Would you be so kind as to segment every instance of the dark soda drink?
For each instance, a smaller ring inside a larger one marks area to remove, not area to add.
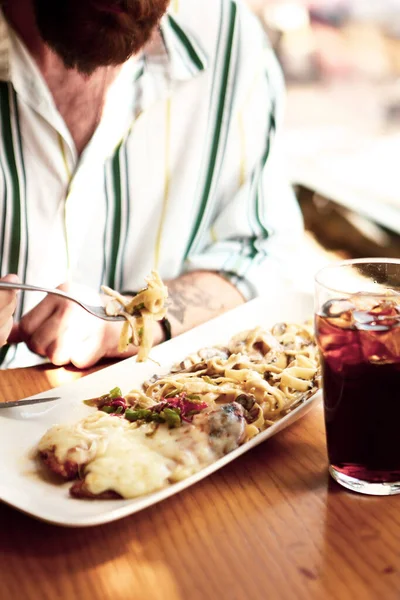
[[[336,473],[365,482],[376,483],[400,482],[400,303],[383,299],[379,301],[361,295],[354,298],[327,302],[316,316],[316,334],[321,356],[327,445],[330,464]]]

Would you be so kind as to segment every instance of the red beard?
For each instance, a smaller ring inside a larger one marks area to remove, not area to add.
[[[88,75],[101,66],[120,65],[137,52],[146,44],[167,8],[169,0],[33,0],[37,24],[42,38],[62,59],[67,68],[74,68]]]

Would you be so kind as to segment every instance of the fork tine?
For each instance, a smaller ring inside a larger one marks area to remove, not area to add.
[[[81,303],[82,308],[88,311],[92,315],[107,321],[114,322],[121,322],[126,319],[121,315],[112,316],[106,314],[104,307],[100,306],[95,306],[85,305]]]

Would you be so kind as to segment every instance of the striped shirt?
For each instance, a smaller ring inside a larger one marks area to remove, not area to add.
[[[172,0],[169,12],[163,18],[156,36],[140,55],[128,61],[110,88],[99,127],[79,158],[70,134],[60,115],[43,78],[23,43],[0,16],[0,242],[1,275],[17,272],[22,280],[51,288],[70,280],[99,290],[101,283],[120,290],[139,289],[153,267],[167,280],[190,270],[206,269],[223,273],[249,298],[269,290],[279,272],[287,265],[301,226],[300,213],[292,193],[282,177],[271,151],[282,114],[283,84],[280,69],[258,21],[239,0]],[[2,366],[21,366],[39,362],[23,345],[2,349]],[[36,294],[21,294],[16,319],[42,299]]]

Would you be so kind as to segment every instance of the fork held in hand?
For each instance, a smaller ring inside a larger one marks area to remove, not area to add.
[[[122,315],[112,316],[107,315],[103,306],[97,306],[89,305],[72,296],[61,290],[55,289],[49,289],[42,287],[22,283],[6,282],[0,282],[0,290],[12,289],[36,292],[41,292],[58,296],[75,303],[92,315],[107,321],[124,321],[125,319]]]

